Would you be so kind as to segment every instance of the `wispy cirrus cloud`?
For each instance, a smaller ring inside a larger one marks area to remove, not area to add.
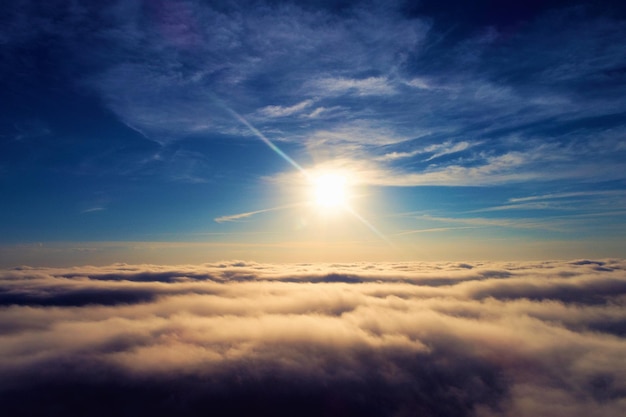
[[[259,114],[269,117],[280,117],[289,116],[301,112],[305,109],[311,106],[314,102],[309,99],[288,107],[271,105],[272,106],[267,106],[259,110]]]
[[[293,116],[312,103],[314,92],[354,91],[361,95],[388,94],[394,89],[383,77],[356,78],[337,75],[351,67],[356,61],[367,62],[367,68],[384,70],[398,60],[395,54],[406,48],[413,48],[422,37],[428,25],[418,20],[403,21],[390,9],[378,14],[356,5],[354,12],[341,19],[332,19],[332,11],[314,11],[288,4],[278,4],[270,14],[251,7],[241,14],[236,7],[216,8],[200,3],[190,2],[176,6],[176,13],[166,13],[161,5],[150,8],[148,19],[142,20],[139,14],[113,8],[112,17],[119,29],[129,31],[126,38],[106,31],[103,35],[119,53],[122,59],[88,80],[88,84],[105,97],[106,102],[127,123],[161,141],[172,141],[175,132],[193,132],[204,126],[204,130],[227,131],[233,123],[211,99],[212,95],[226,98],[238,112],[245,112],[238,101],[243,100],[257,107],[256,113],[271,118]],[[148,45],[141,52],[144,62],[124,63],[125,49],[132,47],[139,37]],[[376,40],[386,47],[373,56],[368,50],[374,32],[367,28],[385,28],[385,36],[376,35]],[[270,90],[260,80],[269,77],[275,80]],[[181,51],[195,51],[192,57],[181,56]],[[285,104],[294,97],[299,104]],[[320,78],[311,85],[306,79]]]
[[[182,3],[158,2],[146,7],[126,2],[68,7],[63,18],[53,19],[46,10],[34,8],[27,20],[23,18],[26,8],[10,6],[3,32],[8,48],[49,34],[62,52],[79,65],[78,85],[98,95],[109,109],[128,127],[165,146],[191,135],[234,134],[251,136],[224,107],[230,107],[245,117],[258,118],[258,129],[307,148],[309,139],[345,129],[346,125],[361,124],[374,132],[388,130],[389,136],[405,138],[384,149],[372,147],[366,131],[351,141],[353,157],[385,161],[388,170],[399,173],[397,184],[418,185],[426,184],[487,185],[520,181],[541,181],[547,174],[537,175],[533,164],[517,164],[495,181],[491,165],[514,154],[533,156],[539,148],[546,159],[560,155],[562,165],[552,170],[552,177],[577,180],[581,175],[599,181],[622,179],[623,140],[619,139],[626,102],[621,90],[624,23],[618,16],[591,13],[592,6],[539,8],[513,33],[505,26],[468,21],[473,29],[444,31],[439,24],[440,14],[410,13],[398,3],[350,2],[338,9],[321,5],[317,8],[285,2],[250,7],[189,1]],[[420,149],[444,145],[449,152],[433,152],[429,159],[438,163],[437,167],[405,165],[403,160],[419,155]],[[84,33],[80,29],[89,15],[97,16],[92,31]],[[348,145],[328,142],[324,145],[343,152]],[[465,158],[438,160],[463,151]],[[483,169],[476,167],[476,159],[485,161]]]
[[[462,3],[348,1],[333,5],[327,2],[184,0],[42,3],[34,0],[9,1],[0,17],[0,77],[4,101],[10,104],[0,126],[5,191],[21,180],[25,190],[51,173],[57,177],[52,184],[74,184],[74,199],[85,202],[84,189],[113,189],[130,202],[122,216],[156,210],[167,221],[128,221],[144,237],[153,225],[183,224],[180,220],[203,218],[192,207],[213,207],[208,219],[220,218],[223,213],[253,213],[252,207],[274,207],[251,201],[254,193],[230,192],[240,184],[244,189],[263,188],[264,196],[277,181],[292,181],[294,166],[345,168],[362,185],[397,196],[398,212],[421,209],[435,200],[412,198],[428,187],[476,188],[466,210],[483,210],[496,217],[504,211],[513,217],[524,209],[539,214],[577,204],[559,204],[556,200],[505,201],[508,197],[624,189],[626,162],[626,23],[620,4],[606,6],[584,0],[575,6],[556,1],[505,8],[482,1],[470,8]],[[42,230],[50,226],[51,234],[86,233],[68,218],[54,233],[52,216],[39,224],[31,220],[29,236],[37,242]],[[124,227],[99,229],[113,240],[134,239]],[[41,218],[28,193],[16,193],[22,207],[32,207],[31,219]],[[624,207],[618,197],[583,205],[589,208]],[[200,220],[186,222],[190,235],[203,226]],[[44,184],[35,198],[53,200]],[[18,240],[25,236],[19,227],[7,227]],[[413,225],[394,225],[389,232],[412,229]],[[201,192],[182,192],[188,186],[204,187]],[[7,218],[20,211],[10,207],[2,213]],[[267,145],[274,151],[264,154],[258,150]],[[86,207],[74,201],[69,210]],[[592,195],[575,197],[588,203]],[[453,217],[454,213],[440,213],[440,217]]]
[[[599,190],[597,191],[586,191],[566,192],[531,196],[510,198],[508,201],[512,203],[519,203],[531,201],[536,201],[557,200],[574,198],[581,197],[596,197],[619,196],[623,196],[625,191],[617,190],[613,190],[603,191]]]
[[[376,160],[383,161],[393,161],[406,158],[411,158],[421,154],[431,154],[423,161],[427,162],[438,158],[442,156],[448,155],[464,151],[473,146],[479,145],[480,143],[471,144],[463,141],[454,144],[449,142],[429,145],[422,149],[418,149],[408,152],[401,152],[395,151],[388,153],[376,158]]]
[[[394,234],[397,236],[409,235],[413,234],[424,233],[430,233],[447,232],[457,230],[471,229],[479,226],[462,226],[460,227],[447,227],[429,228],[423,229],[407,230]]]
[[[429,221],[458,224],[465,224],[469,227],[499,227],[523,229],[558,230],[564,230],[567,222],[566,216],[562,216],[551,218],[492,218],[470,217],[443,217],[427,215],[423,215],[418,219]]]
[[[624,192],[620,190],[589,190],[587,191],[564,192],[540,195],[535,195],[523,197],[515,197],[509,198],[505,204],[473,210],[475,212],[488,212],[518,210],[559,210],[567,212],[584,212],[599,216],[609,213],[617,213],[622,208],[626,207],[626,196]]]
[[[393,94],[395,90],[388,80],[382,77],[370,77],[362,79],[351,79],[343,78],[324,78],[313,81],[310,86],[315,92],[332,95],[336,94],[353,93],[360,96],[377,95],[386,95]]]
[[[309,203],[297,203],[285,205],[280,206],[271,208],[258,210],[247,212],[228,215],[221,216],[214,219],[214,221],[218,223],[238,221],[244,219],[251,217],[258,214],[283,210],[291,209],[304,206]]]
[[[81,211],[81,213],[91,213],[106,210],[106,209],[107,208],[98,206],[96,207],[92,207]]]

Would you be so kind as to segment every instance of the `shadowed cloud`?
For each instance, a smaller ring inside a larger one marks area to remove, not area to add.
[[[0,318],[0,396],[10,415],[41,415],[81,413],[93,415],[218,415],[301,416],[341,415],[508,416],[544,415],[563,416],[615,416],[625,412],[626,374],[622,359],[625,343],[626,262],[619,260],[581,260],[569,262],[459,263],[262,264],[238,261],[193,266],[113,265],[107,267],[45,268],[18,268],[0,272],[1,313]]]

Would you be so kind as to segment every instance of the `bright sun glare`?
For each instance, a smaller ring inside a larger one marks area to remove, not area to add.
[[[347,201],[346,180],[344,176],[336,174],[325,174],[315,178],[313,184],[314,200],[317,205],[325,209],[333,209],[340,208],[346,205]]]

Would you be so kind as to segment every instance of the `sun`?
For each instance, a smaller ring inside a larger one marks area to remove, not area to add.
[[[326,173],[318,176],[313,179],[312,189],[313,193],[313,200],[317,206],[326,210],[340,209],[346,206],[348,198],[346,180],[345,176],[333,173]]]

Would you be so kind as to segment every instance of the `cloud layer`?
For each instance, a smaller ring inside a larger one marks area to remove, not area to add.
[[[529,263],[374,263],[321,265],[303,264],[281,265],[234,262],[188,266],[124,265],[51,269],[24,267],[0,272],[0,399],[10,415],[206,415],[219,415],[510,416],[614,416],[626,413],[626,308],[626,262],[618,260]]]

